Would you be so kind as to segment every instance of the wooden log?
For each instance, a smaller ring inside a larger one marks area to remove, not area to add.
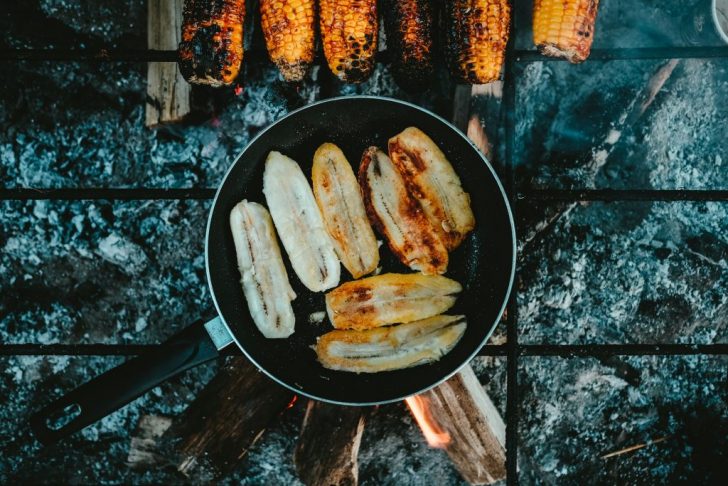
[[[416,415],[423,413],[415,411],[414,407],[424,407],[426,420],[430,421],[430,430],[426,432],[420,424],[430,441],[431,445],[443,448],[463,478],[470,484],[490,484],[506,478],[505,451],[505,423],[481,385],[469,364],[446,382],[424,393],[407,399],[407,403]]]
[[[148,62],[147,83],[146,126],[150,127],[169,122],[178,121],[190,112],[190,101],[191,87],[184,79],[178,69],[176,62]],[[149,49],[168,50],[176,50],[180,41],[181,31],[183,0],[148,0],[147,35]]]
[[[465,133],[481,151],[491,163],[495,163],[495,149],[501,116],[503,88],[503,83],[501,80],[479,85],[456,85],[453,101],[453,115],[452,120],[454,125]]]
[[[358,453],[365,424],[366,408],[341,406],[310,400],[308,404],[294,457],[294,462],[300,479],[308,486],[350,486],[358,484]]]
[[[137,429],[131,439],[127,463],[132,468],[139,469],[148,468],[166,461],[163,455],[160,451],[158,442],[160,438],[172,424],[172,418],[159,415],[143,415],[140,419]]]
[[[128,462],[131,467],[141,468],[156,467],[173,467],[195,483],[213,481],[229,473],[261,437],[268,425],[284,411],[295,397],[293,393],[277,384],[262,373],[244,357],[236,357],[226,364],[179,417],[175,418],[171,425],[158,417],[142,417],[137,432],[132,440]]]

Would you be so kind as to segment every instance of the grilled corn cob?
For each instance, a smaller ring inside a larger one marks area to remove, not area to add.
[[[193,84],[216,86],[230,85],[238,76],[243,58],[243,22],[245,14],[245,0],[185,0],[181,40],[178,51],[180,71],[187,81]]]
[[[359,180],[365,205],[370,221],[387,239],[389,247],[402,263],[417,271],[427,274],[444,274],[447,268],[449,258],[446,246],[431,224],[417,199],[408,190],[402,177],[387,155],[376,147],[370,147],[364,153],[359,170]]]
[[[377,241],[366,214],[358,182],[349,163],[341,150],[334,144],[324,143],[315,151],[312,172],[312,178],[314,194],[337,253],[342,263],[355,279],[374,271],[379,263],[379,251]]]
[[[261,21],[262,29],[271,61],[277,65],[285,80],[291,82],[301,81],[307,73],[314,59],[314,0],[260,0]]]
[[[310,187],[298,163],[278,152],[272,150],[266,159],[263,181],[263,191],[277,231],[297,276],[308,289],[315,292],[325,290],[338,285],[340,274],[340,265],[330,238],[326,231],[322,217]]]
[[[598,6],[598,0],[534,0],[533,27],[534,42],[544,55],[564,58],[573,63],[583,62],[589,55],[594,35],[594,27]]]
[[[475,221],[470,205],[470,197],[462,188],[460,180],[452,166],[438,146],[422,131],[414,127],[409,127],[388,141],[389,157],[402,176],[409,190],[419,201],[429,221],[449,250],[456,248],[474,227]]]
[[[445,9],[446,35],[447,52],[453,75],[461,81],[478,84],[487,83],[499,79],[504,61],[506,45],[509,37],[511,8],[508,0],[447,0]]]
[[[335,330],[321,336],[314,347],[320,362],[325,368],[360,373],[373,373],[411,367],[436,361],[453,349],[464,334],[467,324],[464,316],[439,315],[431,318],[400,325],[363,331]]]
[[[290,286],[275,234],[270,214],[262,205],[253,202],[243,201],[235,206],[230,214],[230,224],[236,251],[238,265],[242,278],[241,282],[250,313],[256,325],[263,335],[268,338],[286,338],[294,332],[295,318],[291,305],[291,300],[295,299],[296,295]]]
[[[385,0],[383,6],[387,48],[392,57],[392,73],[398,83],[405,89],[417,90],[422,88],[429,83],[434,73],[433,60],[433,7],[432,0]]]
[[[324,53],[331,71],[342,81],[354,83],[363,81],[371,75],[375,64],[375,54],[377,50],[377,41],[378,25],[376,0],[320,0],[320,29]]]
[[[458,282],[442,276],[430,276],[416,273],[410,274],[401,274],[389,273],[345,283],[326,294],[327,313],[333,326],[339,329],[366,329],[396,323],[405,323],[439,314],[453,306],[462,288]]]

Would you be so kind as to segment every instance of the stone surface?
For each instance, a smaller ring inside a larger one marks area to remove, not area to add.
[[[3,343],[73,344],[77,343],[134,344],[159,343],[194,320],[212,313],[212,304],[206,284],[204,253],[204,237],[209,201],[39,201],[0,201],[0,275],[0,334]]]
[[[728,59],[698,60],[680,60],[672,75],[652,104],[636,123],[619,133],[620,137],[604,168],[594,181],[581,167],[591,157],[593,148],[604,141],[624,110],[646,85],[647,81],[665,61],[653,60],[594,62],[574,66],[564,62],[535,62],[518,66],[516,110],[516,161],[519,187],[546,188],[581,188],[648,189],[718,189],[728,186],[728,172],[724,166],[728,152],[728,140],[725,136],[728,114],[721,106],[728,91]]]
[[[728,342],[728,203],[646,202],[594,203],[587,206],[579,206],[522,256],[518,283],[519,331],[521,343],[541,344],[628,343],[701,343]]]
[[[652,357],[611,358],[601,363],[595,359],[522,358],[519,379],[519,389],[522,396],[520,425],[521,445],[519,457],[523,484],[583,484],[586,477],[590,484],[722,484],[728,476],[728,416],[726,378],[728,367],[728,357]],[[638,450],[603,459],[607,454],[659,439],[665,440]]]

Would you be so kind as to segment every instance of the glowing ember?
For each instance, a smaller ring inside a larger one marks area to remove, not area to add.
[[[298,398],[297,395],[294,395],[292,399],[287,406],[286,409],[287,410],[293,407],[296,402]]]
[[[447,432],[442,430],[432,415],[429,406],[427,398],[420,396],[412,396],[405,399],[408,406],[425,437],[429,446],[435,448],[445,448],[450,442],[450,436]]]

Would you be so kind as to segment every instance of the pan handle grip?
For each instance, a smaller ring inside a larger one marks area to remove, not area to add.
[[[200,320],[176,334],[157,349],[132,359],[104,373],[56,400],[31,416],[30,426],[36,438],[44,445],[50,445],[65,437],[82,429],[122,407],[149,390],[181,372],[214,359],[219,356],[218,350],[231,343],[232,339],[220,317],[207,322]]]

